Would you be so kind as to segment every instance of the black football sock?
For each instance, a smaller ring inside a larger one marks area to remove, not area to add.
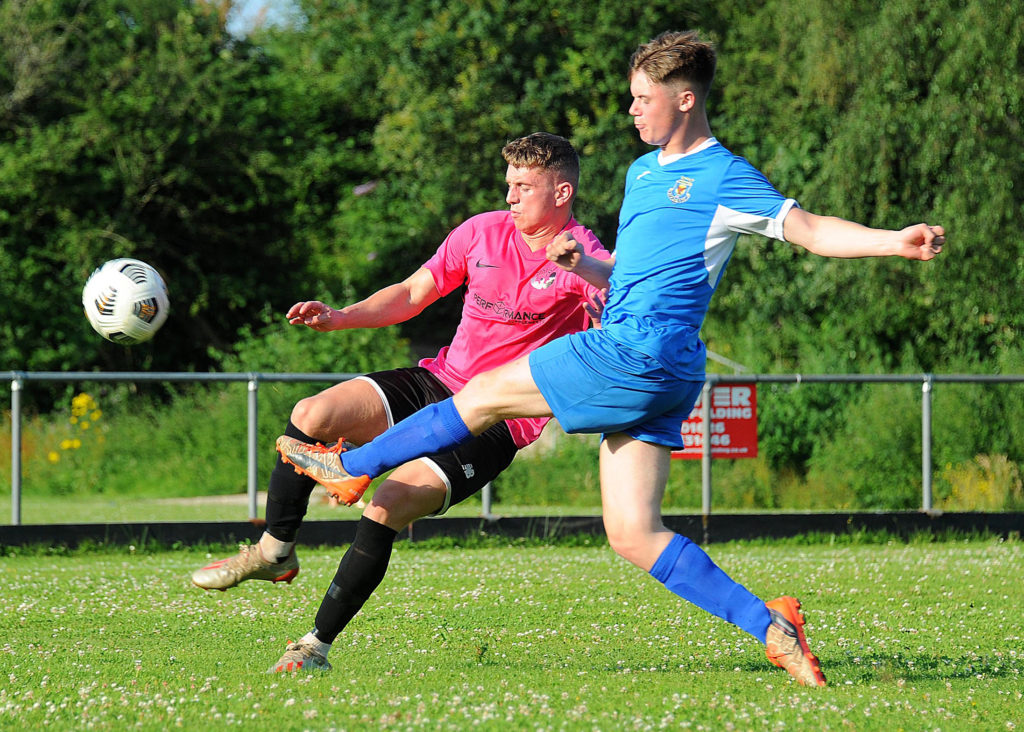
[[[321,604],[315,619],[315,635],[322,642],[331,643],[362,607],[383,579],[387,570],[397,531],[363,516],[358,524],[355,539],[341,560],[338,570]]]
[[[283,542],[294,542],[299,528],[308,508],[309,497],[317,483],[311,478],[295,472],[293,467],[283,462],[280,455],[276,453],[276,461],[269,480],[266,510],[266,531],[273,537]],[[317,439],[307,436],[289,421],[285,429],[285,434],[298,440],[311,444],[316,443]]]

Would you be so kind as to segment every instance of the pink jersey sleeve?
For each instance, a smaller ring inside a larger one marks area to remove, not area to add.
[[[472,237],[472,228],[463,225],[450,232],[435,254],[424,265],[432,274],[436,288],[442,296],[448,295],[460,286],[466,282],[466,251]]]

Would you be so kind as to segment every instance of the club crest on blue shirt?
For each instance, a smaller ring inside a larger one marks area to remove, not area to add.
[[[675,203],[681,203],[686,202],[689,198],[694,179],[682,175],[667,192],[669,200]]]

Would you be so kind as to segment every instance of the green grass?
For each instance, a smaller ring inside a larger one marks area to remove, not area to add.
[[[105,495],[78,495],[70,496],[24,495],[21,504],[21,524],[187,521],[244,521],[248,519],[248,498],[244,493],[226,496],[163,498]],[[501,503],[492,505],[492,512],[503,515],[527,516],[534,515],[601,515],[600,506],[525,506]],[[306,516],[310,520],[359,520],[362,509],[356,507],[332,506],[315,493]],[[445,515],[451,517],[481,516],[482,505],[478,499],[451,507]],[[0,495],[0,524],[8,523],[11,515],[10,495]],[[258,493],[258,518],[265,517],[265,492]]]
[[[302,548],[303,572],[291,587],[251,582],[226,593],[200,591],[188,583],[189,572],[210,558],[208,552],[107,550],[66,556],[12,555],[0,558],[0,643],[4,680],[0,688],[0,727],[73,729],[182,728],[309,729],[635,729],[658,728],[721,729],[1004,730],[1020,724],[1024,681],[1024,586],[1020,581],[1024,544],[991,540],[853,545],[729,544],[712,546],[712,557],[759,596],[794,593],[803,599],[810,638],[832,683],[828,689],[804,689],[766,662],[760,645],[735,628],[684,603],[602,545],[499,547],[442,550],[400,543],[381,589],[334,644],[331,673],[296,677],[269,677],[261,673],[281,654],[285,642],[307,631],[341,553],[338,549]]]

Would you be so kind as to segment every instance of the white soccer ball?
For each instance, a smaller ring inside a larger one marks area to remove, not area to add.
[[[87,318],[94,330],[108,340],[121,345],[132,345],[146,341],[153,337],[166,320],[169,312],[169,301],[166,285],[157,271],[151,265],[136,259],[122,258],[106,262],[93,272],[83,288],[82,300]]]

